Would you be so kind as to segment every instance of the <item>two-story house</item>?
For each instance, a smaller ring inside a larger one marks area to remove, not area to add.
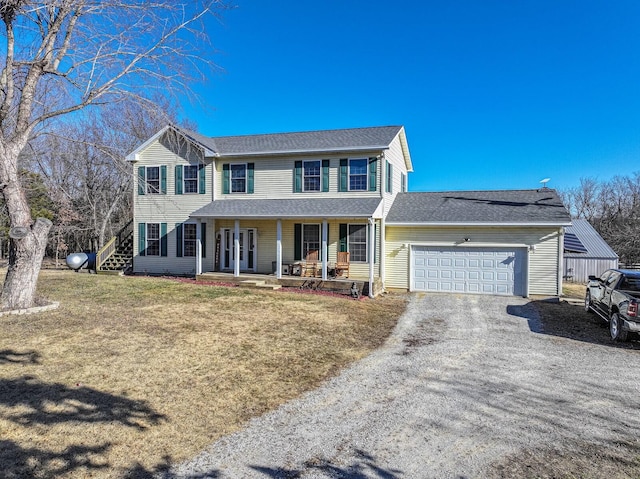
[[[386,289],[472,292],[498,294],[560,294],[561,283],[562,232],[570,217],[552,189],[487,192],[408,193],[408,174],[413,168],[404,127],[400,126],[379,127],[210,138],[175,127],[165,127],[128,156],[135,169],[134,202],[134,273],[194,275],[218,270],[238,276],[249,273],[275,274],[276,279],[291,273],[292,266],[317,254],[318,277],[326,281],[340,251],[350,253],[349,277],[367,282],[370,294]]]

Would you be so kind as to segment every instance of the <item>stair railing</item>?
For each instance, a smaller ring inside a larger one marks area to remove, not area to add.
[[[131,220],[99,250],[96,256],[96,270],[100,270],[102,265],[115,253],[119,246],[133,234],[133,220]]]

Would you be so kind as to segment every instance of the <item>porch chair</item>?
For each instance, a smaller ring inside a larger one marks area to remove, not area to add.
[[[336,276],[341,276],[345,273],[345,277],[349,278],[350,256],[350,252],[338,252],[335,267],[336,272]]]
[[[318,269],[319,253],[316,249],[312,251],[309,251],[305,258],[305,262],[302,266],[301,276],[306,277],[316,277]]]

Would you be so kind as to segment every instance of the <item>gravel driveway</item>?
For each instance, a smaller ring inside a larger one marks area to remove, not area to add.
[[[429,478],[526,477],[526,463],[537,457],[540,467],[554,468],[548,462],[564,457],[564,471],[574,460],[579,466],[615,455],[640,454],[640,396],[639,392],[640,350],[623,349],[604,344],[594,344],[545,334],[534,307],[524,298],[459,295],[414,294],[408,308],[386,345],[317,389],[249,423],[245,429],[218,441],[193,460],[177,466],[162,477],[173,478]]]

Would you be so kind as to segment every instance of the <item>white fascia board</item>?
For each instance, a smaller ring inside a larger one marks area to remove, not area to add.
[[[172,127],[168,124],[142,144],[135,149],[125,157],[126,161],[133,162],[138,161],[138,155],[154,142],[168,130]]]
[[[408,142],[406,136],[405,130],[403,125],[400,130],[398,134],[405,162],[405,167],[406,165],[407,172],[413,172],[413,169],[411,157],[408,146]]]
[[[386,226],[408,226],[412,227],[425,226],[442,226],[465,227],[560,227],[569,225],[571,223],[516,223],[512,222],[498,223],[489,222],[485,223],[477,222],[473,223],[463,222],[397,222],[387,221]]]
[[[489,242],[446,242],[441,241],[437,242],[409,242],[406,244],[412,247],[416,246],[433,247],[449,247],[472,248],[492,247],[509,248],[529,248],[532,244],[520,243],[511,243]]]

